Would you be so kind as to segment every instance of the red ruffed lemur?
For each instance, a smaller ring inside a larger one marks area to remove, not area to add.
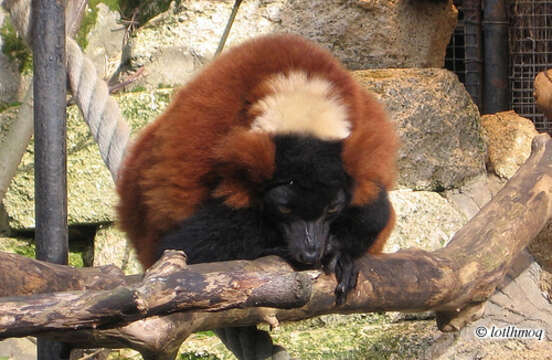
[[[132,242],[143,265],[148,268],[167,249],[184,249],[190,263],[248,259],[274,254],[301,268],[321,268],[336,275],[338,283],[335,292],[338,303],[344,302],[348,292],[355,287],[358,273],[352,261],[364,254],[380,252],[394,224],[394,213],[387,194],[395,179],[397,138],[382,106],[360,86],[331,54],[310,42],[294,35],[270,35],[251,40],[231,49],[216,59],[176,94],[170,106],[158,119],[145,128],[129,151],[120,173],[117,188],[120,198],[118,209],[120,224]]]

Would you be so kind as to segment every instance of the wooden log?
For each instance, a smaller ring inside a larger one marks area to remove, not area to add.
[[[308,303],[298,309],[250,308],[208,312],[194,310],[141,320],[116,329],[122,323],[116,321],[102,326],[114,328],[107,330],[83,330],[69,333],[56,331],[41,334],[82,346],[130,346],[145,354],[172,351],[192,332],[220,327],[250,325],[264,321],[272,325],[284,320],[296,320],[329,313],[341,313],[401,310],[408,311],[437,310],[438,324],[442,330],[451,331],[480,314],[480,304],[490,296],[508,271],[514,259],[547,222],[552,214],[552,142],[547,134],[534,138],[531,156],[500,192],[467,224],[458,232],[446,247],[430,252],[414,249],[403,250],[396,253],[362,257],[358,262],[360,273],[358,285],[343,306],[336,307],[333,291],[336,285],[334,276],[314,271],[304,272],[307,279],[312,279],[312,294]],[[194,265],[184,268],[199,279],[207,278],[211,272],[223,276],[237,276],[247,284],[249,275],[256,284],[260,273],[288,274],[294,272],[288,264],[276,257],[268,257],[250,261],[237,261]],[[6,337],[16,324],[6,322],[9,312],[34,298],[20,298],[0,311],[0,336]],[[179,283],[177,278],[169,279],[178,267],[164,266],[163,261],[158,266],[165,268],[151,279],[160,282]],[[48,330],[43,327],[19,332],[17,336]],[[212,303],[203,308],[221,309],[220,304]],[[16,282],[11,293],[18,294],[18,287]],[[271,306],[275,306],[279,300],[274,298]],[[23,267],[19,275],[26,274]],[[183,298],[175,301],[191,301]],[[0,275],[3,269],[0,261]]]
[[[74,268],[67,266],[43,262],[14,254],[0,252],[0,297],[15,296],[23,296],[27,295],[62,291],[111,289],[128,283],[132,278],[125,278],[124,273],[118,268],[114,266],[105,266],[90,268]]]
[[[33,335],[46,331],[89,328],[96,328],[111,324],[123,324],[150,316],[192,309],[206,309],[210,311],[239,307],[266,306],[289,308],[300,307],[308,301],[311,291],[308,274],[296,272],[280,273],[282,272],[199,272],[185,266],[183,253],[179,251],[167,251],[157,265],[148,270],[143,280],[135,286],[119,286],[111,290],[62,292],[19,297],[6,297],[0,299],[0,339],[7,337]]]

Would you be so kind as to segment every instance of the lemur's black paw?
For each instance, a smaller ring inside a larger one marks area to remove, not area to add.
[[[336,256],[334,269],[336,277],[338,284],[335,290],[336,300],[336,304],[339,305],[343,304],[346,300],[348,293],[356,287],[357,283],[358,274],[359,272],[350,256],[346,254],[341,254]],[[332,263],[334,260],[332,258]]]

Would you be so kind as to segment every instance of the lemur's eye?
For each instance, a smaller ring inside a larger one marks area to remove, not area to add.
[[[278,205],[278,209],[280,213],[285,214],[286,214],[286,215],[291,213],[292,211],[291,209],[285,206],[280,205],[279,207]]]

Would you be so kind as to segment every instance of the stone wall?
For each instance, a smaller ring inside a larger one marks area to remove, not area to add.
[[[447,44],[456,24],[457,12],[451,1],[447,4],[421,1],[385,0],[325,0],[303,1],[275,0],[251,0],[242,2],[226,45],[232,46],[252,37],[272,32],[287,32],[299,34],[327,48],[350,69],[443,67]],[[234,1],[183,1],[153,19],[133,34],[126,50],[132,68],[146,67],[150,76],[137,83],[148,87],[154,87],[158,84],[177,85],[185,83],[196,70],[212,58],[224,29]]]

